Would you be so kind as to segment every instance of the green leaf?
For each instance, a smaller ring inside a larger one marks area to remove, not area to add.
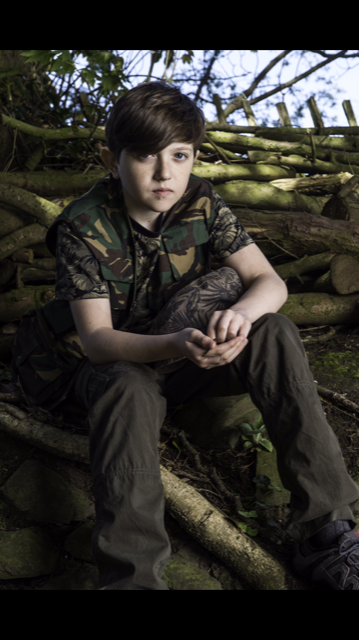
[[[261,414],[254,424],[254,429],[258,429],[263,426],[264,426],[264,424],[263,419]]]
[[[247,441],[244,444],[244,448],[243,446],[244,451],[245,451],[251,448],[254,445],[251,442]]]
[[[260,438],[259,440],[259,444],[270,452],[274,451],[273,450],[273,446],[272,443],[268,440],[264,438]]]
[[[270,489],[274,490],[278,492],[281,492],[282,491],[281,487],[272,485],[271,484]]]
[[[174,441],[172,441],[172,445],[181,453],[182,452],[182,448],[180,448],[178,444]]]
[[[259,531],[259,530],[248,526],[246,532],[249,535],[253,537],[257,535]]]
[[[247,532],[247,526],[249,525],[244,524],[246,523],[238,522],[237,524],[238,526],[244,533]]]
[[[253,518],[257,518],[258,516],[257,512],[255,511],[238,511],[238,513],[244,517]]]

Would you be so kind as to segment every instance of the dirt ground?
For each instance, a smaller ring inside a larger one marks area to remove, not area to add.
[[[253,479],[256,474],[256,453],[254,449],[244,452],[230,449],[222,451],[205,450],[195,447],[202,464],[209,471],[214,467],[229,493],[240,495],[244,509],[248,511],[256,509],[259,517],[257,521],[259,532],[255,539],[290,570],[294,544],[285,532],[285,522],[289,512],[288,504],[269,509],[256,505],[256,487]],[[359,405],[359,328],[349,326],[339,331],[327,341],[321,341],[329,332],[331,327],[309,329],[303,326],[298,326],[307,353],[312,373],[318,384],[344,395],[348,399]],[[81,489],[93,500],[91,476],[89,466],[82,464],[68,462],[0,433],[0,488],[25,459],[33,458],[49,467]],[[159,444],[161,463],[195,488],[211,502],[217,506],[234,522],[239,521],[232,499],[224,497],[210,479],[197,471],[192,456],[182,447],[178,438],[168,431],[173,426],[168,418]],[[359,481],[359,417],[321,398],[322,405],[328,421],[338,438],[349,473],[355,480]],[[75,526],[61,526],[49,525],[47,529],[51,536],[56,539],[59,547],[59,560],[53,575],[57,575],[78,565],[77,561],[64,551],[63,542]],[[20,514],[6,503],[0,495],[0,531],[21,528],[33,524],[23,520]],[[35,590],[47,582],[51,576],[36,578],[0,581],[0,590]],[[54,413],[56,425],[82,434],[86,434],[84,417],[59,416]],[[188,537],[170,517],[166,515],[166,523],[174,553]],[[9,362],[0,362],[0,382],[7,385],[11,380],[8,367]],[[303,589],[313,589],[309,584],[303,584]]]

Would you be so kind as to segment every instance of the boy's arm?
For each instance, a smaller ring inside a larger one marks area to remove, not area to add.
[[[208,360],[201,358],[205,351],[215,346],[212,340],[197,329],[188,328],[172,334],[152,336],[123,332],[113,329],[109,299],[81,299],[70,301],[70,306],[78,333],[88,356],[92,364],[105,364],[121,360],[139,363],[145,363],[168,359],[180,356],[186,357],[202,368],[208,368]],[[223,354],[235,345],[229,344],[227,348],[218,348],[218,355]]]
[[[179,356],[178,347],[174,339],[175,334],[156,336],[150,336],[119,331],[113,329],[109,299],[92,298],[75,300],[70,301],[70,306],[79,336],[89,358],[93,364],[104,364],[120,360],[142,363],[152,362],[171,358]]]

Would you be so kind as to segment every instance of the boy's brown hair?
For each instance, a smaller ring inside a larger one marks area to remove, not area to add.
[[[181,93],[180,89],[163,82],[151,82],[138,85],[119,98],[112,109],[111,113],[106,125],[107,146],[114,154],[118,162],[121,151],[125,149],[130,152],[143,153],[157,153],[174,142],[184,142],[193,144],[194,152],[199,148],[205,136],[205,121],[203,112],[189,97]]]

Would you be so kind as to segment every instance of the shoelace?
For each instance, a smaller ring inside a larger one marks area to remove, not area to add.
[[[359,562],[353,562],[350,557],[354,554],[358,553],[359,555],[359,540],[355,540],[352,538],[346,538],[341,544],[339,548],[339,556],[343,556],[347,555],[347,562],[353,566],[359,566]],[[347,542],[351,543],[350,548],[345,550],[346,543],[349,543]]]

